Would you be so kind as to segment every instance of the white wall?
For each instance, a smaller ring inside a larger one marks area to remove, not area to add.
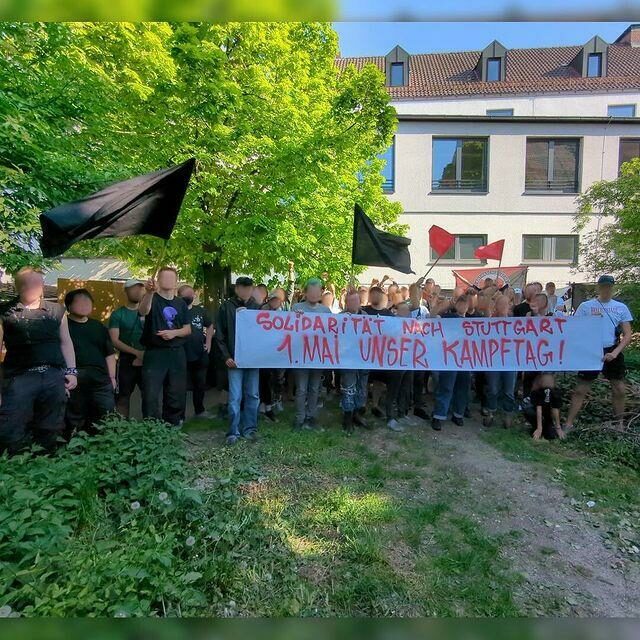
[[[132,277],[131,273],[126,265],[122,262],[118,260],[110,258],[83,259],[65,258],[60,258],[60,268],[50,270],[45,273],[45,283],[49,285],[56,285],[58,278],[67,278],[83,280],[124,280]]]
[[[404,213],[399,221],[410,226],[408,234],[412,239],[411,253],[414,270],[422,274],[429,263],[428,228],[435,223],[453,233],[486,234],[489,242],[505,238],[504,267],[522,265],[522,234],[570,234],[574,232],[574,215],[577,209],[576,194],[549,195],[524,193],[526,136],[568,136],[581,138],[580,188],[583,192],[593,181],[614,179],[618,175],[619,137],[640,137],[640,118],[637,124],[571,124],[557,123],[400,121],[396,137],[395,168],[395,191],[388,197],[403,204]],[[489,142],[488,194],[445,194],[431,193],[431,147],[433,135],[470,136],[488,136]],[[553,280],[560,286],[572,280],[589,279],[584,275],[575,276],[570,265],[538,264],[529,266],[529,280]],[[453,287],[454,281],[451,269],[482,267],[480,261],[435,267],[432,276],[444,287]],[[360,277],[364,283],[387,273],[404,285],[411,281],[411,276],[377,268],[370,268]],[[598,222],[595,218],[584,233],[596,228]],[[497,266],[496,262],[489,262],[489,266]]]
[[[393,104],[399,115],[486,115],[486,109],[514,109],[514,116],[544,116],[607,117],[607,105],[628,104],[636,104],[636,113],[640,116],[640,91],[634,91],[611,93],[588,93],[572,94],[564,93],[556,95],[510,95],[491,97],[469,97],[399,100],[394,100]]]

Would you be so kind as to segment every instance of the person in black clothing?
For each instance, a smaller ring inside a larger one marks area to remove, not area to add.
[[[182,285],[178,290],[178,296],[184,300],[191,315],[191,335],[186,338],[185,348],[187,363],[187,372],[192,391],[192,400],[196,417],[208,417],[204,404],[204,398],[206,387],[206,379],[209,363],[209,356],[211,349],[213,335],[212,320],[207,310],[202,305],[193,305],[195,294],[193,287],[189,285]]]
[[[514,307],[513,312],[514,317],[525,317],[531,310],[530,304],[538,292],[536,285],[532,283],[526,285],[524,292],[525,300],[519,304]]]
[[[227,444],[232,445],[236,443],[241,436],[250,440],[256,439],[259,398],[259,370],[255,368],[238,368],[234,360],[236,339],[235,332],[236,313],[242,309],[259,309],[258,305],[253,298],[253,279],[246,277],[240,277],[236,280],[235,294],[219,307],[216,325],[216,341],[224,357],[229,376],[229,400],[228,404],[229,428],[226,439]]]
[[[139,313],[145,320],[141,342],[145,349],[142,374],[143,388],[143,417],[161,419],[174,426],[180,426],[183,420],[186,402],[186,384],[187,368],[184,344],[191,332],[190,313],[184,300],[175,296],[178,276],[176,270],[170,267],[163,267],[158,271],[157,280],[149,279],[145,285],[146,293],[139,305]]]
[[[66,421],[68,436],[79,430],[87,430],[107,414],[115,410],[116,368],[115,351],[107,329],[102,323],[89,317],[93,309],[93,298],[87,289],[75,289],[65,295],[64,303],[69,313],[68,320],[70,334],[74,347],[78,372],[78,385],[70,395],[66,410]]]
[[[18,296],[13,300],[0,305],[0,348],[4,342],[6,354],[2,367],[3,378],[0,388],[0,452],[6,450],[10,454],[18,453],[34,442],[49,452],[55,448],[58,436],[63,432],[66,394],[74,389],[77,383],[77,372],[73,344],[69,334],[68,323],[62,305],[43,300],[44,281],[42,274],[34,269],[26,267],[20,270],[15,277],[15,286]]]
[[[531,406],[525,413],[526,418],[532,426],[532,437],[537,440],[541,438],[548,439],[564,439],[565,435],[561,427],[560,416],[560,411],[562,404],[561,393],[556,389],[553,374],[543,373],[538,376],[531,395]]]

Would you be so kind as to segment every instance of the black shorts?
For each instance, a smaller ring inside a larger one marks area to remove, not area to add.
[[[121,353],[118,363],[118,397],[130,397],[137,385],[142,390],[142,366],[133,366],[134,357],[130,354]]]
[[[624,380],[626,375],[626,367],[623,353],[621,353],[613,360],[608,362],[604,362],[601,372],[604,378],[610,381]],[[586,381],[593,381],[597,379],[601,371],[582,371],[577,374],[579,378]],[[615,345],[610,347],[605,348],[603,353],[605,354],[609,353],[615,349]]]

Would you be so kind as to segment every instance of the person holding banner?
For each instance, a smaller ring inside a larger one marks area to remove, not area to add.
[[[470,389],[470,371],[439,371],[438,383],[435,395],[435,405],[431,425],[434,430],[440,431],[442,427],[442,422],[448,419],[449,410],[452,410],[452,421],[459,426],[463,426],[465,412],[468,406]],[[443,318],[465,318],[468,311],[469,305],[467,296],[463,294],[457,297],[454,304],[454,310],[442,315]]]
[[[578,374],[579,381],[573,393],[564,431],[567,432],[573,428],[575,419],[580,411],[593,382],[600,373],[611,384],[613,412],[615,419],[621,419],[625,409],[625,382],[626,370],[623,352],[631,340],[632,333],[631,324],[633,318],[628,306],[612,298],[615,279],[609,275],[602,275],[597,282],[597,297],[582,303],[576,311],[575,317],[601,317],[603,357],[603,366],[601,371],[583,371]]]
[[[354,424],[368,429],[368,425],[362,417],[366,404],[367,398],[369,371],[362,369],[340,370],[341,407],[343,412],[343,429],[347,435],[352,435]],[[357,315],[361,315],[365,313],[361,310],[359,293],[353,289],[347,292],[345,300],[345,309],[342,313]]]
[[[483,418],[483,426],[488,427],[493,425],[497,411],[501,408],[504,413],[504,428],[511,428],[513,420],[513,414],[516,408],[515,397],[515,387],[517,375],[517,371],[489,371],[484,373],[486,382],[485,387],[487,416]],[[507,296],[502,295],[495,300],[492,317],[505,318],[510,316],[510,303]]]
[[[254,291],[253,280],[248,277],[237,277],[235,285],[235,293],[219,307],[217,319],[215,338],[228,369],[229,393],[228,404],[229,426],[226,438],[227,445],[234,445],[240,437],[250,440],[257,440],[257,425],[259,401],[259,368],[238,368],[234,359],[236,342],[236,314],[245,309],[260,309],[252,295]]]
[[[296,368],[295,373],[295,382],[296,386],[295,397],[295,415],[294,430],[308,429],[312,430],[316,428],[316,424],[318,405],[318,400],[322,378],[322,370],[316,369]],[[299,313],[332,313],[328,307],[321,303],[323,290],[321,279],[313,278],[307,281],[304,290],[305,300],[292,305],[292,311]]]

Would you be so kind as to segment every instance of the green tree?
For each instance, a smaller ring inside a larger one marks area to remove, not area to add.
[[[167,24],[143,25],[86,23],[55,26],[80,52],[73,68],[65,68],[64,46],[43,56],[50,70],[46,84],[53,90],[77,93],[76,101],[63,94],[59,108],[72,104],[77,110],[70,116],[42,116],[44,134],[32,144],[38,163],[25,180],[29,187],[37,177],[42,197],[38,203],[20,198],[33,232],[36,210],[84,194],[98,185],[196,156],[197,169],[167,251],[166,259],[180,266],[184,277],[208,282],[215,298],[224,291],[224,275],[231,268],[273,281],[293,259],[301,278],[327,270],[340,283],[349,271],[353,203],[358,200],[376,223],[391,229],[401,209],[382,195],[379,154],[390,144],[396,122],[380,72],[372,65],[339,73],[334,63],[338,51],[336,35],[328,24],[286,23]],[[143,272],[157,263],[161,244],[154,239],[130,238],[89,243],[72,248],[73,253],[116,255]],[[14,95],[24,93],[30,85],[28,61],[35,34],[48,33],[52,26],[11,26],[16,57],[22,64]],[[43,150],[55,149],[65,189],[50,190],[51,169]],[[58,148],[60,130],[76,132]],[[20,126],[30,135],[29,120],[25,113]]]

